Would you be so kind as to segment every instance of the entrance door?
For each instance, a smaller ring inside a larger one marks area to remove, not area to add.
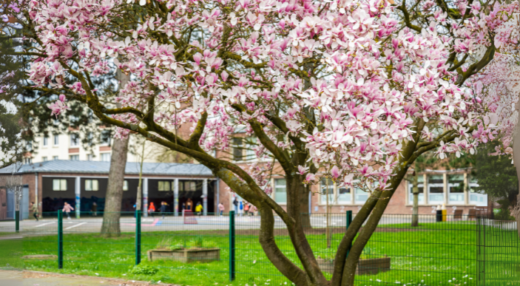
[[[7,203],[6,190],[4,189],[0,189],[0,220],[2,220],[6,219],[7,211]]]
[[[15,197],[14,192],[7,190],[7,219],[14,219],[15,217]]]
[[[29,217],[29,187],[27,186],[23,186],[22,196],[21,203],[21,219],[28,219]]]

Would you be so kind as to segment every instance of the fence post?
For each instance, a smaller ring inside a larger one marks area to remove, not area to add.
[[[63,269],[63,215],[62,210],[58,210],[58,267],[59,269]]]
[[[235,212],[230,210],[229,215],[229,249],[229,269],[230,281],[234,281],[235,279]]]
[[[15,212],[15,227],[16,233],[19,233],[19,226],[20,216],[20,212],[21,211],[17,210]]]
[[[350,210],[349,209],[346,213],[346,227],[347,231],[352,222],[352,211]],[[347,255],[346,258],[348,257],[352,244],[348,247],[347,251]]]
[[[141,261],[141,212],[140,210],[136,210],[136,225],[135,244],[135,265],[139,265]]]

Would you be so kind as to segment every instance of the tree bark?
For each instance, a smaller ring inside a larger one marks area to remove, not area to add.
[[[513,162],[515,166],[517,172],[517,176],[519,180],[519,188],[520,186],[520,122],[516,124],[514,133],[513,142]],[[520,236],[520,193],[517,198],[517,202],[515,207],[514,205],[512,208],[511,214],[514,216],[517,223],[517,230],[519,238]]]
[[[125,139],[114,139],[114,143],[112,146],[112,153],[107,190],[101,234],[106,237],[116,237],[120,236],[120,216],[123,193],[124,176],[127,159],[128,143],[128,137]]]
[[[123,193],[124,177],[127,159],[129,136],[124,139],[115,139],[112,148],[111,161],[105,203],[101,233],[102,236],[109,237],[116,237],[120,236],[120,224],[121,208]],[[130,76],[118,71],[118,75],[120,84],[119,89],[122,89],[128,83]]]
[[[145,150],[146,141],[143,142],[143,143],[141,155],[139,176],[139,180],[138,184],[136,200],[136,210],[142,210],[142,173],[144,160]]]
[[[309,197],[310,193],[310,186],[305,186],[305,187],[301,189],[301,194],[299,197],[300,202],[301,222],[303,228],[306,229],[310,229],[312,228],[311,221],[310,201]]]
[[[417,173],[414,174],[413,185],[413,212],[411,226],[413,227],[417,227],[418,225],[418,197],[419,193],[418,186],[418,177]]]

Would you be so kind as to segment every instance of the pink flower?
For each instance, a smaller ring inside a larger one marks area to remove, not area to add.
[[[334,166],[331,170],[331,174],[333,179],[336,180],[340,175],[340,171],[338,167],[336,166]]]
[[[309,183],[315,181],[316,177],[315,174],[309,173],[308,175],[307,173],[304,183],[308,184]]]
[[[199,66],[202,58],[202,55],[199,53],[195,53],[197,54],[193,55],[193,59],[195,60],[197,66]]]
[[[57,118],[62,112],[63,112],[70,109],[63,101],[59,100],[52,104],[48,104],[48,106],[52,111],[51,116],[56,115]]]

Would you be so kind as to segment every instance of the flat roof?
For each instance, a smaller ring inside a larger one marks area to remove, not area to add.
[[[12,174],[16,168],[16,174],[35,173],[85,173],[108,174],[110,167],[110,162],[96,161],[90,161],[53,160],[49,161],[20,165],[14,164],[4,168],[0,169],[0,174]],[[210,169],[200,164],[172,163],[143,163],[143,175],[163,175],[186,176],[214,176]],[[126,162],[125,175],[135,174],[139,175],[140,166],[140,162]]]

